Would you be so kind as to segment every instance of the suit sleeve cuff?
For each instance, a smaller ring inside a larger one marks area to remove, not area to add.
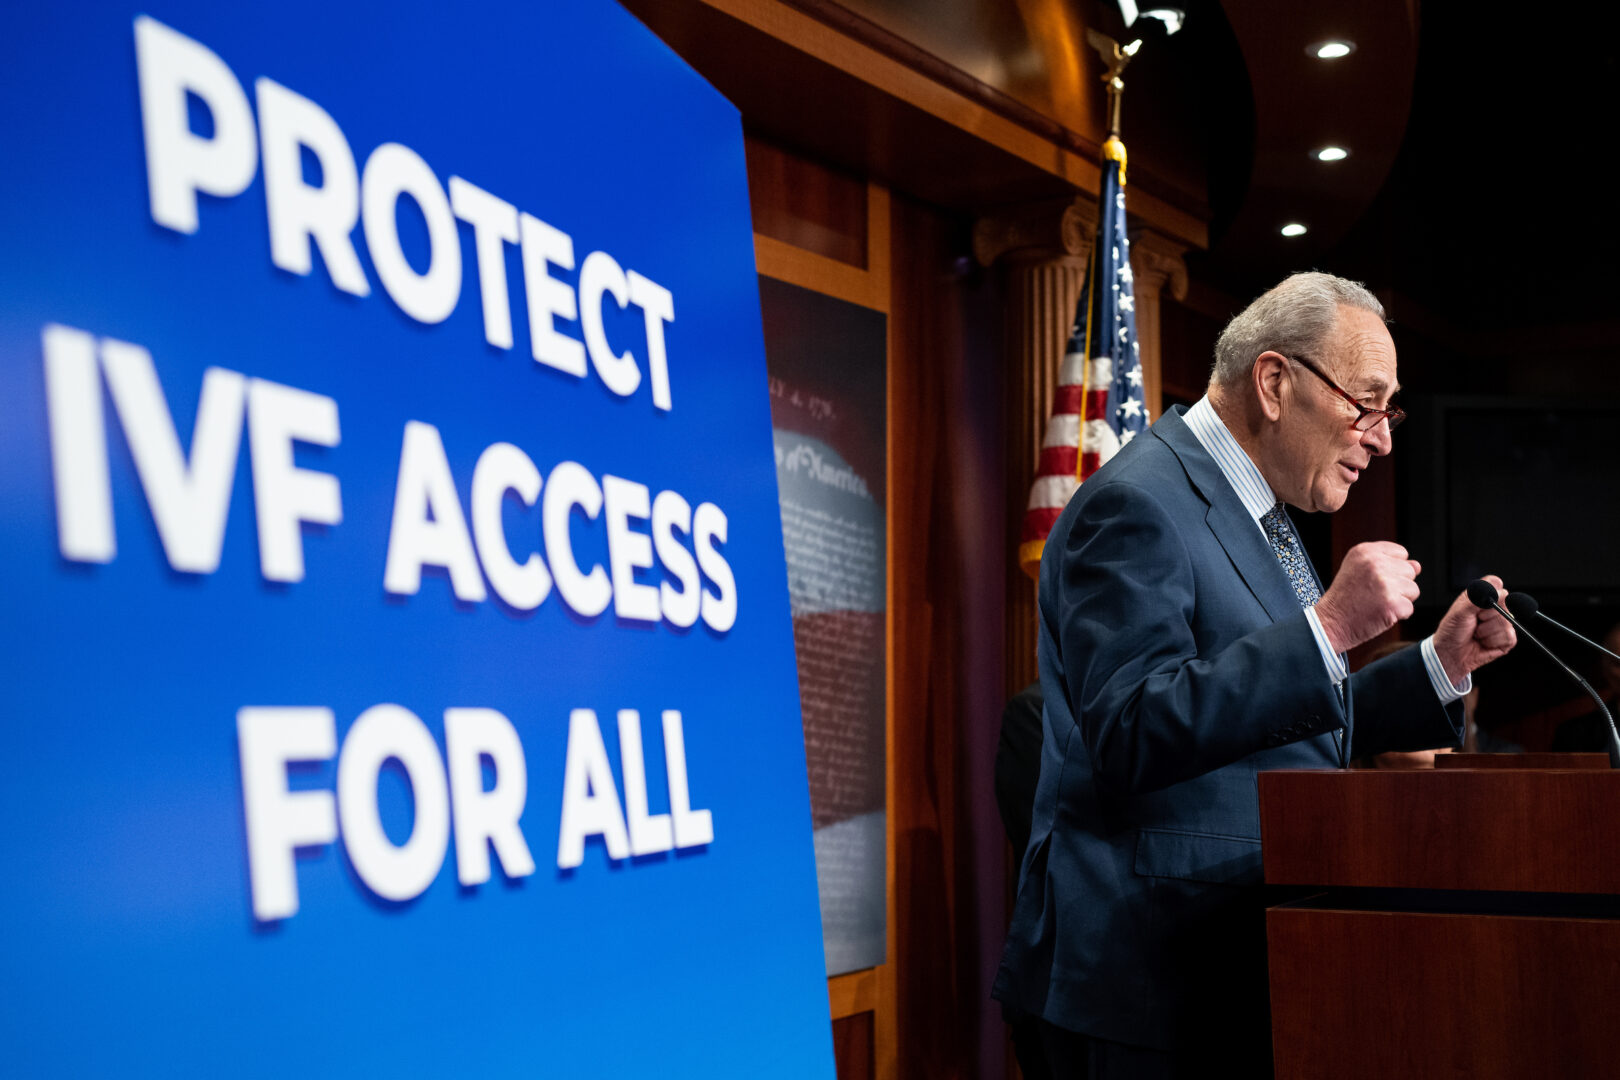
[[[1442,705],[1447,705],[1464,697],[1472,688],[1471,674],[1464,676],[1460,683],[1453,684],[1439,659],[1433,643],[1433,637],[1431,636],[1421,642],[1420,649],[1425,668]]]
[[[1304,612],[1322,657],[1323,662],[1332,683],[1336,687],[1343,683],[1348,675],[1345,655],[1334,652],[1317,615],[1313,605],[1305,608]]]

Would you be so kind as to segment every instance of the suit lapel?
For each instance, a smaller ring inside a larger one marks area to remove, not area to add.
[[[1205,523],[1222,547],[1233,566],[1274,623],[1300,611],[1299,601],[1285,571],[1257,523],[1251,518],[1219,467],[1186,425],[1179,408],[1166,413],[1149,431],[1161,439],[1176,455],[1191,482],[1207,505]],[[1353,722],[1349,679],[1343,685],[1344,696],[1340,699],[1345,721],[1344,731],[1314,739],[1329,760],[1347,768]]]
[[[1222,547],[1242,579],[1273,621],[1279,621],[1299,611],[1299,602],[1282,566],[1258,525],[1249,515],[1217,464],[1182,420],[1179,410],[1165,414],[1151,429],[1176,455],[1191,482],[1207,505],[1206,524]]]

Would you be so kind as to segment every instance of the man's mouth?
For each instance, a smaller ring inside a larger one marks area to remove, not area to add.
[[[1360,468],[1341,462],[1339,464],[1349,482],[1353,483],[1359,478]]]

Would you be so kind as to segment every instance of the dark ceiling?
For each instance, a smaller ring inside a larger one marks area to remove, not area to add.
[[[1620,277],[1614,246],[1620,235],[1620,215],[1608,158],[1619,65],[1613,41],[1620,18],[1611,7],[1559,5],[1551,17],[1503,16],[1504,9],[1456,0],[1424,0],[1418,12],[1416,61],[1408,116],[1378,113],[1388,103],[1369,99],[1320,102],[1311,84],[1299,83],[1295,121],[1314,112],[1324,143],[1357,121],[1403,132],[1392,162],[1370,201],[1348,222],[1334,224],[1332,242],[1299,243],[1279,236],[1275,224],[1294,216],[1315,226],[1307,208],[1290,205],[1290,194],[1265,188],[1265,146],[1250,157],[1251,178],[1234,212],[1232,186],[1216,184],[1215,177],[1241,172],[1243,162],[1211,155],[1211,203],[1218,222],[1209,253],[1195,258],[1196,269],[1233,294],[1244,298],[1293,269],[1319,268],[1352,275],[1401,300],[1395,307],[1471,341],[1493,330],[1582,326],[1586,345],[1620,344],[1620,322],[1614,300]],[[1270,223],[1264,234],[1219,227],[1222,222],[1258,212]],[[1340,63],[1379,69],[1381,58],[1364,40],[1354,55]],[[1245,40],[1245,59],[1254,82],[1258,59]],[[1356,164],[1358,147],[1346,138],[1352,157],[1342,165]],[[1335,167],[1311,164],[1326,178]]]
[[[1620,268],[1614,253],[1620,226],[1610,160],[1618,65],[1613,34],[1618,20],[1611,5],[1557,5],[1555,18],[1533,17],[1527,7],[1508,19],[1493,7],[1451,0],[1426,0],[1422,7],[1419,60],[1410,122],[1396,165],[1376,205],[1336,254],[1449,319],[1486,327],[1613,321]]]

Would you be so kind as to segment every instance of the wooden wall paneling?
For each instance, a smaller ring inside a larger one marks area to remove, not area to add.
[[[989,781],[1004,675],[999,628],[1006,594],[998,585],[1008,555],[1000,537],[1005,501],[994,462],[1003,452],[999,401],[983,401],[984,387],[997,385],[997,339],[982,324],[997,323],[994,307],[972,308],[961,255],[967,225],[898,195],[894,200],[893,348],[894,532],[896,543],[907,545],[895,565],[896,649],[894,826],[897,836],[897,971],[902,1077],[998,1077],[1005,1067],[1003,1026],[988,991],[1004,938],[1004,838]]]
[[[897,922],[892,946],[896,963],[898,1035],[906,1052],[900,1076],[944,1076],[959,1057],[960,1025],[953,1023],[952,998],[958,970],[952,947],[957,939],[951,872],[953,792],[955,781],[953,726],[935,713],[941,697],[948,703],[952,685],[952,610],[936,606],[930,583],[938,553],[933,508],[943,420],[943,381],[927,357],[934,348],[928,314],[917,301],[927,295],[928,253],[919,241],[916,209],[900,200],[896,224],[895,292],[901,301],[890,323],[891,357],[891,529],[896,557],[891,566],[894,713],[891,806],[895,851]]]
[[[754,239],[756,252],[756,268],[760,274],[819,292],[843,300],[880,310],[887,310],[879,304],[886,304],[886,283],[879,283],[873,273],[853,267],[846,263],[802,249],[756,232]]]
[[[876,184],[864,184],[858,217],[862,230],[859,266],[827,252],[831,250],[852,250],[845,241],[827,238],[848,236],[855,227],[856,216],[844,195],[824,199],[818,212],[832,220],[819,232],[788,225],[785,230],[801,239],[821,240],[824,251],[811,250],[790,241],[755,232],[756,266],[761,274],[890,314],[889,196],[887,190]],[[786,160],[794,163],[788,167],[775,169],[758,179],[750,172],[750,190],[756,221],[780,224],[793,221],[793,211],[781,209],[793,199],[786,188],[792,183],[807,183],[809,175],[839,176],[805,159],[793,157],[773,147],[768,155],[760,152],[756,157],[773,165]],[[821,186],[833,189],[838,180],[823,180]],[[757,154],[750,153],[751,165]]]
[[[628,8],[742,110],[753,130],[943,206],[967,210],[1098,190],[1100,176],[1096,154],[1069,139],[1074,133],[1010,115],[1003,102],[988,103],[972,86],[928,65],[925,58],[863,30],[831,4],[821,4],[814,15],[785,0],[622,0]],[[1207,209],[1177,205],[1170,197],[1139,190],[1132,208],[1154,227],[1193,246],[1208,246]]]
[[[754,232],[862,269],[867,269],[868,233],[868,190],[866,181],[806,159],[759,138],[745,135],[745,152],[750,185],[761,185],[771,192],[771,197],[751,200]]]
[[[866,1011],[834,1019],[832,1026],[836,1074],[839,1080],[873,1080],[876,1074],[875,1028],[873,1011]]]
[[[877,1010],[884,989],[878,974],[878,969],[867,969],[829,978],[829,999],[831,1015],[836,1018]]]

